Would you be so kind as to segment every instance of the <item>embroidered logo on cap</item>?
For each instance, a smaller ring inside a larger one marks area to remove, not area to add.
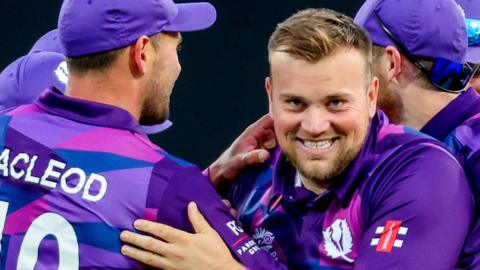
[[[68,83],[69,74],[66,61],[62,61],[58,66],[54,72],[57,78],[61,83],[66,84]]]
[[[327,255],[334,259],[341,258],[350,263],[351,263],[355,260],[348,257],[347,258],[347,254],[351,252],[353,246],[352,235],[346,219],[337,219],[328,227],[322,232],[324,240],[324,247],[327,252]]]
[[[372,246],[376,246],[376,251],[381,252],[392,252],[393,247],[400,248],[403,246],[403,240],[397,239],[397,235],[406,235],[408,231],[408,227],[401,227],[402,221],[392,220],[387,220],[386,225],[384,226],[380,226],[376,228],[376,234],[380,234],[380,238],[372,238],[370,245]]]

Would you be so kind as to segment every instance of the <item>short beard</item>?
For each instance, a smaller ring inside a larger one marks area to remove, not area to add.
[[[160,93],[158,85],[153,79],[147,86],[147,93],[144,100],[140,117],[139,122],[143,125],[153,125],[161,123],[168,119],[169,115],[169,97],[158,96]]]
[[[311,166],[305,166],[305,163],[301,162],[301,160],[297,158],[295,154],[291,155],[288,153],[284,153],[286,157],[300,173],[304,177],[311,180],[317,186],[323,189],[330,187],[335,182],[337,177],[345,171],[345,170],[356,157],[361,148],[343,153],[342,153],[336,157],[331,166],[324,171],[319,170],[315,168],[308,168]]]
[[[148,102],[146,101],[143,107],[140,118],[139,123],[143,125],[152,125],[159,124],[163,122],[169,118],[169,113],[168,104],[162,113],[158,112],[159,108],[158,107],[158,103],[157,105],[152,102]]]
[[[374,75],[378,78],[379,82],[378,98],[377,103],[378,107],[387,115],[392,122],[398,124],[402,123],[403,118],[402,113],[403,115],[403,105],[400,98],[398,94],[391,90],[387,88],[388,84],[386,79],[378,72]]]

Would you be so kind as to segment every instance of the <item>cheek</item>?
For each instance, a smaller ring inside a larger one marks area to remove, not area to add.
[[[281,139],[288,136],[288,134],[296,132],[296,131],[301,124],[301,120],[299,118],[297,114],[286,112],[281,110],[277,110],[274,108],[271,113],[272,118],[274,123],[275,132],[278,139]]]
[[[335,122],[332,125],[337,133],[341,133],[346,134],[349,141],[357,141],[364,137],[368,126],[369,117],[367,111],[350,111],[342,114],[337,117]]]
[[[471,86],[476,89],[477,92],[480,93],[480,75],[477,75],[477,77],[473,77],[475,78],[471,81]]]

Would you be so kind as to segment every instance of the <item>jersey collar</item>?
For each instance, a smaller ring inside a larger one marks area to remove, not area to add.
[[[75,121],[98,126],[110,127],[118,129],[129,130],[136,133],[145,134],[142,128],[130,113],[121,108],[105,104],[69,97],[63,94],[58,89],[50,88],[43,92],[35,102],[39,106],[43,109],[52,114],[58,115]]]
[[[480,112],[480,97],[473,88],[470,88],[452,101],[431,119],[420,131],[433,137],[440,141],[444,141],[448,134],[465,121],[474,115]]]

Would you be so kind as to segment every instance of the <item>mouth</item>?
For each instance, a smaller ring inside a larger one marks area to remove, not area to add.
[[[298,141],[301,145],[303,149],[304,149],[308,152],[315,154],[321,154],[330,151],[333,147],[338,139],[339,138],[330,138],[328,139],[320,140],[316,140],[298,139]]]
[[[303,140],[302,142],[304,146],[308,148],[319,149],[327,149],[331,147],[333,143],[333,139],[328,139],[330,140],[315,141],[311,141]]]

